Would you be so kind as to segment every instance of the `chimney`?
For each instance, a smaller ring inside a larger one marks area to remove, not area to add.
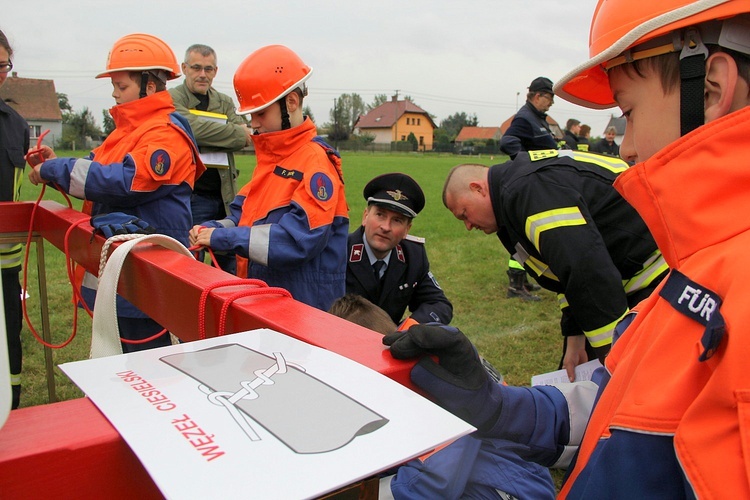
[[[398,102],[398,94],[392,96],[392,102]]]

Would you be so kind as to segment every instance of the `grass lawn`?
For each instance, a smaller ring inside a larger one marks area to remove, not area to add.
[[[533,374],[556,369],[560,354],[559,314],[554,295],[544,291],[539,293],[543,300],[531,303],[505,297],[507,280],[506,273],[508,256],[496,237],[468,231],[442,206],[441,195],[443,183],[450,168],[459,163],[469,161],[489,165],[503,161],[504,157],[470,157],[409,154],[394,155],[344,152],[342,156],[352,230],[359,225],[365,205],[361,190],[371,178],[382,173],[401,171],[413,176],[425,191],[427,206],[413,222],[412,234],[426,238],[426,244],[432,270],[454,307],[453,323],[473,340],[482,354],[504,374],[509,384],[527,386]],[[72,334],[73,306],[62,253],[50,244],[45,244],[47,289],[50,302],[50,315],[53,343],[62,343]],[[25,325],[23,333],[24,359],[22,407],[48,403],[43,349]],[[90,342],[90,320],[82,310],[78,317],[78,333],[70,344],[53,352],[54,364],[88,358]],[[36,280],[36,265],[29,265],[29,313],[35,328],[41,330],[38,308],[38,288]],[[58,400],[81,397],[81,392],[55,367],[55,383]],[[248,181],[255,164],[255,156],[237,156],[241,185]],[[23,187],[23,200],[36,200],[40,189],[26,182]],[[64,202],[63,197],[48,188],[44,198]],[[29,262],[36,263],[33,248]],[[58,156],[73,155],[69,152],[57,152]]]

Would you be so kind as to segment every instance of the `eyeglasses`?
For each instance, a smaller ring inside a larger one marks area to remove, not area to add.
[[[205,71],[206,74],[211,74],[215,72],[217,68],[213,66],[203,66],[197,64],[189,66],[189,68],[193,71],[199,73]]]
[[[0,63],[0,73],[7,73],[11,71],[13,67],[13,65],[11,61],[9,61],[5,63]]]
[[[552,105],[554,102],[554,96],[551,94],[545,93],[540,94],[540,95],[548,99]]]

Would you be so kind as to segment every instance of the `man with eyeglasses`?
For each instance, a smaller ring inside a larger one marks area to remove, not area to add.
[[[558,149],[558,144],[546,120],[547,112],[554,102],[553,84],[550,79],[541,76],[534,79],[529,86],[525,105],[520,108],[514,117],[509,127],[502,137],[500,143],[500,149],[512,159],[521,151]],[[509,278],[508,298],[518,298],[529,301],[539,301],[539,297],[529,292],[540,289],[539,285],[529,282],[526,272],[521,264],[511,258],[506,273]]]
[[[549,149],[558,149],[558,145],[546,120],[547,112],[554,102],[554,95],[552,87],[552,81],[545,77],[538,77],[533,80],[528,88],[526,104],[520,108],[514,117],[509,127],[501,139],[500,146],[501,150],[513,159],[519,151],[527,151]]]
[[[251,131],[243,117],[236,115],[235,105],[231,97],[214,89],[212,83],[218,71],[216,53],[211,47],[195,43],[187,49],[181,68],[185,78],[182,84],[169,90],[177,111],[188,119],[201,152],[201,156],[208,169],[196,182],[191,201],[193,223],[198,224],[210,220],[222,220],[229,212],[229,205],[237,194],[236,181],[237,175],[233,153],[250,144]],[[216,254],[217,261],[221,268],[227,272],[234,274],[236,267],[234,255]]]

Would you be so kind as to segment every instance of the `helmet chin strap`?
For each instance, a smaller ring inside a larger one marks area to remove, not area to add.
[[[703,43],[698,30],[690,28],[685,31],[683,46],[680,56],[680,105],[681,137],[704,124],[705,120],[704,109],[704,97],[705,63],[709,53],[707,48]]]
[[[281,113],[281,129],[286,130],[291,128],[290,117],[287,109],[286,100],[286,96],[280,99],[279,102]]]
[[[147,87],[149,79],[149,74],[147,71],[143,71],[141,75],[141,82],[140,89],[139,98],[143,98],[147,97]]]

